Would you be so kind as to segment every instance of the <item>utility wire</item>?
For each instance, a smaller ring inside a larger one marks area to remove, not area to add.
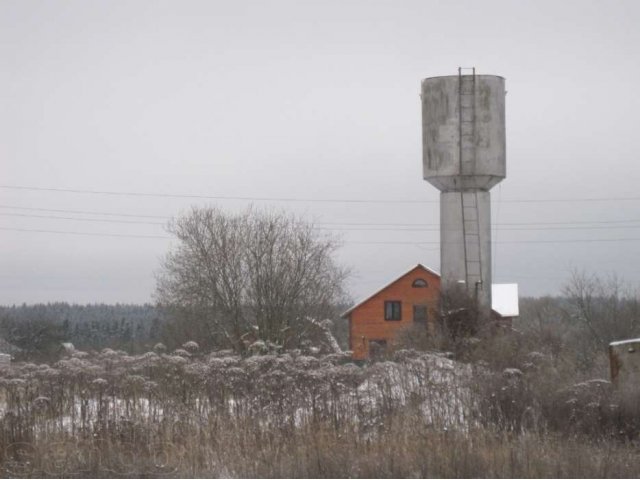
[[[551,227],[529,228],[522,227],[510,228],[501,228],[496,230],[501,232],[512,231],[553,231],[576,230],[602,230],[639,229],[640,225],[629,225],[627,226],[581,226]],[[382,231],[405,232],[436,232],[442,230],[439,228],[359,228],[323,227],[318,229],[324,230],[343,231]]]
[[[6,213],[0,212],[0,216],[20,217],[46,219],[80,221],[93,222],[110,223],[127,224],[150,225],[163,226],[167,224],[163,222],[151,222],[145,221],[125,220],[97,219],[74,217],[67,217],[47,215],[26,214],[12,213]]]
[[[148,225],[163,226],[167,224],[163,222],[138,221],[134,220],[125,220],[103,219],[47,215],[12,213],[8,213],[0,212],[0,216],[11,217],[75,221],[125,224]],[[435,232],[440,231],[439,227],[424,228],[422,227],[372,227],[348,226],[351,224],[336,224],[336,227],[324,226],[330,224],[317,224],[316,230],[337,231],[359,231],[368,232],[381,231],[404,232]],[[500,231],[547,231],[578,230],[603,230],[626,229],[639,229],[640,225],[604,226],[546,226],[535,228],[520,226],[497,229]]]
[[[33,211],[90,215],[117,216],[135,218],[153,218],[168,220],[172,217],[168,216],[122,213],[99,211],[43,208],[27,207],[11,205],[0,205],[0,209],[8,209],[28,211]],[[535,226],[558,225],[604,225],[634,223],[640,223],[640,219],[629,219],[627,220],[587,220],[539,222],[496,222],[492,226]],[[381,227],[385,226],[392,227],[439,227],[440,223],[395,223],[373,222],[316,222],[315,225],[330,226],[362,226]],[[150,222],[150,224],[160,224],[164,225],[164,223]],[[19,216],[15,214],[13,216]]]
[[[498,237],[498,233],[500,229],[498,227],[498,222],[500,217],[501,195],[501,189],[502,185],[501,182],[498,186],[498,190],[496,210],[496,223],[493,227],[493,234],[494,240],[491,244],[491,248],[493,249],[492,256],[492,276],[497,272],[496,266],[497,262],[498,250],[497,245]]]
[[[0,208],[21,210],[30,211],[40,211],[58,213],[67,213],[84,214],[127,217],[140,218],[149,218],[168,219],[171,217],[160,215],[147,215],[137,214],[119,213],[99,211],[76,210],[62,209],[39,208],[10,205],[0,205]]]
[[[85,194],[115,196],[127,196],[142,197],[200,199],[219,200],[262,201],[314,203],[340,203],[363,204],[438,204],[440,200],[392,199],[351,199],[329,198],[322,199],[316,198],[290,197],[264,197],[187,194],[157,193],[78,189],[55,188],[11,185],[0,185],[0,189],[80,194]],[[585,197],[573,198],[523,199],[501,200],[502,203],[554,203],[587,202],[634,201],[640,200],[640,196],[622,196],[620,197]]]
[[[86,236],[109,237],[151,238],[156,239],[168,239],[173,238],[168,236],[150,235],[116,234],[69,231],[37,229],[29,229],[0,227],[0,231],[14,231],[19,232],[42,233],[78,235]],[[576,239],[554,240],[526,240],[500,241],[499,244],[546,244],[569,243],[586,243],[609,242],[640,242],[640,238],[607,238],[603,239]],[[391,245],[437,245],[441,242],[432,241],[345,241],[344,244]]]
[[[288,202],[315,203],[346,203],[383,204],[387,203],[404,204],[412,204],[439,203],[439,200],[412,200],[390,199],[386,200],[368,199],[327,199],[307,198],[285,197],[262,197],[209,195],[191,194],[154,193],[140,192],[109,191],[99,190],[70,189],[56,188],[32,187],[20,186],[0,185],[1,189],[40,191],[62,193],[85,194],[116,196],[150,197],[169,198],[184,198],[197,199],[220,200],[259,201]]]
[[[157,239],[168,239],[172,238],[168,236],[148,235],[122,234],[99,233],[68,231],[37,229],[30,229],[12,228],[0,227],[0,230],[5,231],[26,232],[35,233],[59,234],[102,237],[113,237],[134,238]]]

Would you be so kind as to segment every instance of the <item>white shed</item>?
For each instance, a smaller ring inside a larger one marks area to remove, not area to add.
[[[518,284],[492,284],[492,309],[500,318],[511,318],[519,316]]]

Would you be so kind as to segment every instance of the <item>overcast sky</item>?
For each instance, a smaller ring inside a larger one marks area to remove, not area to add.
[[[234,212],[246,207],[251,201],[61,192],[46,189],[288,199],[317,201],[253,201],[254,206],[289,209],[325,225],[342,223],[340,261],[354,268],[349,288],[356,298],[373,291],[418,261],[439,270],[438,191],[422,179],[420,79],[457,73],[457,66],[475,66],[478,72],[506,77],[507,178],[492,191],[494,231],[494,282],[518,282],[523,295],[557,294],[573,268],[621,276],[636,287],[640,282],[640,135],[638,131],[640,106],[640,2],[634,1],[226,1],[0,1],[0,304],[47,302],[151,302],[160,260],[172,243],[161,225],[193,204],[214,204]],[[327,200],[393,200],[389,203],[327,202]],[[411,230],[390,224],[419,224]]]

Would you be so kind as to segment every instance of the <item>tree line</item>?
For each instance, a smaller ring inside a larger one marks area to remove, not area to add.
[[[77,348],[83,350],[99,350],[107,347],[135,353],[145,351],[162,339],[164,320],[163,313],[151,304],[138,305],[124,304],[108,305],[104,304],[86,305],[77,305],[60,302],[56,303],[0,307],[0,337],[19,349],[18,357],[41,359],[45,360],[56,355],[60,351],[62,342],[70,342]]]

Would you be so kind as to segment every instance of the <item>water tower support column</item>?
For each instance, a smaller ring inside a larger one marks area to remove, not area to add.
[[[440,193],[440,218],[441,272],[443,285],[466,284],[468,293],[474,295],[482,305],[490,305],[491,265],[491,232],[490,209],[490,192],[484,191],[473,191],[459,192],[454,191]],[[463,221],[463,208],[466,209]]]

